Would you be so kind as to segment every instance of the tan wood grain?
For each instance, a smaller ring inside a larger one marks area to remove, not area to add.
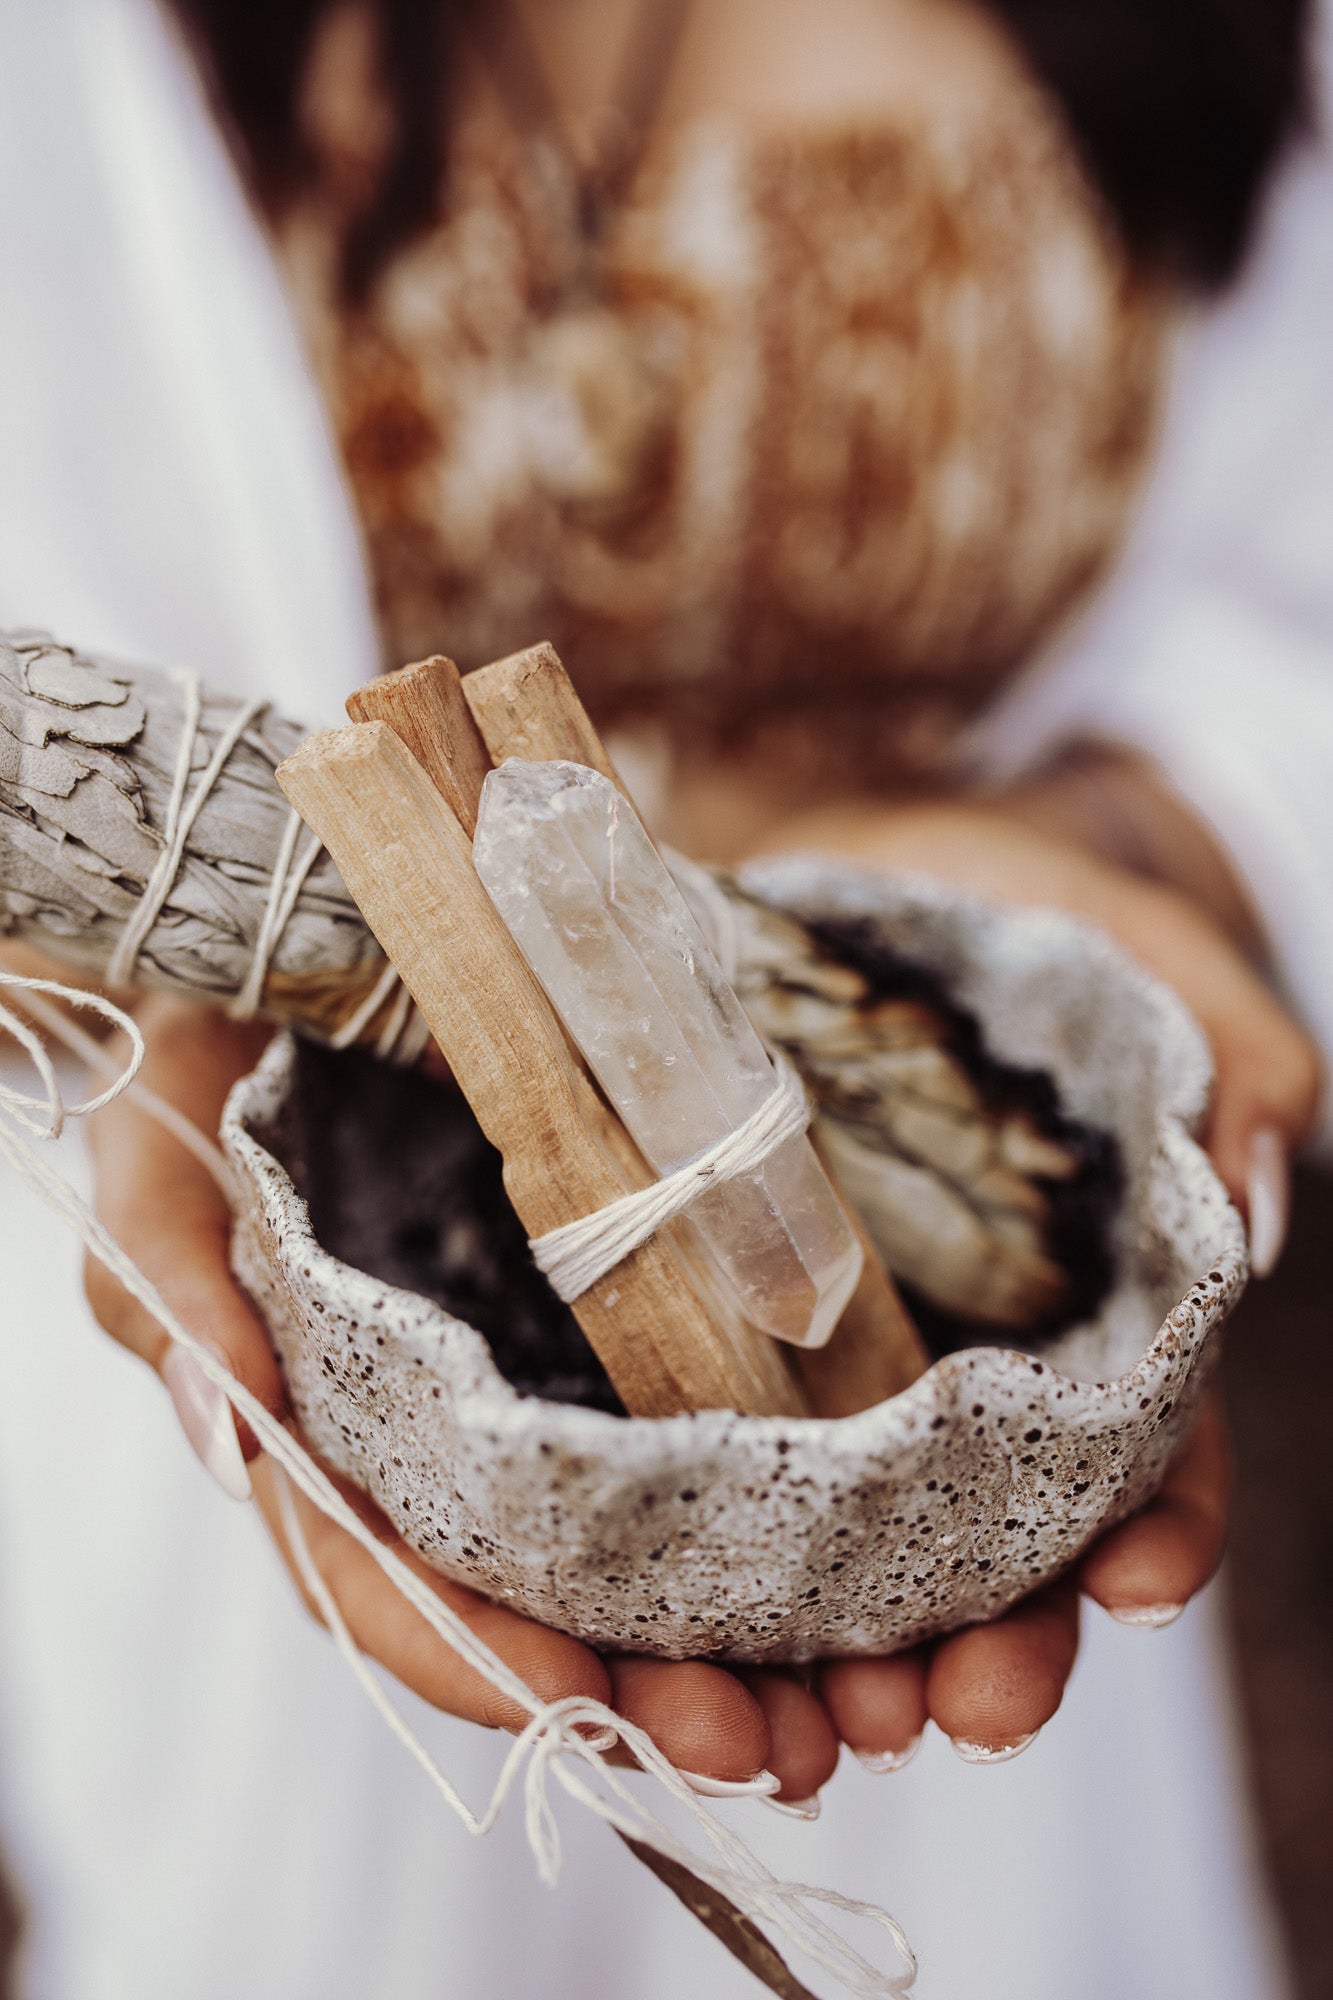
[[[492,762],[463,694],[461,677],[454,662],[438,654],[385,675],[353,692],[346,701],[347,713],[353,722],[381,721],[391,727],[446,800],[470,838],[474,834],[481,786]]]
[[[391,727],[375,721],[313,736],[279,768],[285,795],[328,846],[359,908],[411,991],[483,1128],[503,1157],[506,1189],[526,1229],[534,1237],[603,1206],[631,1187],[624,1132],[574,1059],[558,1022],[486,895],[472,867],[470,842],[456,816]],[[574,1311],[627,1407],[636,1414],[661,1415],[708,1408],[803,1415],[807,1406],[786,1352],[743,1322],[710,1314],[683,1279],[666,1231],[624,1261],[576,1304]]]
[[[454,662],[439,654],[364,685],[347,698],[346,708],[355,721],[380,721],[388,725],[412,753],[470,835],[475,830],[482,784],[493,763],[461,690],[461,678]],[[618,1119],[611,1118],[602,1135],[627,1177],[627,1185],[637,1185],[646,1170],[636,1147]],[[563,1025],[559,1023],[571,1063],[588,1076],[586,1065]],[[691,1266],[696,1292],[703,1277],[692,1254],[685,1259]]]
[[[556,651],[549,643],[538,644],[464,676],[461,689],[494,763],[510,756],[538,761],[562,759],[580,763],[600,772],[629,796]]]
[[[820,1349],[796,1350],[796,1365],[814,1414],[828,1419],[856,1414],[901,1392],[924,1374],[931,1362],[918,1331],[877,1248],[852,1204],[843,1196],[844,1210],[863,1247],[864,1259],[860,1281],[828,1343]],[[820,1158],[836,1188],[836,1179],[821,1151]]]
[[[854,1414],[898,1393],[926,1372],[931,1360],[877,1248],[848,1201],[843,1205],[863,1247],[864,1261],[860,1283],[829,1342],[821,1349],[796,1351],[796,1365],[815,1413],[826,1418]],[[493,761],[509,756],[539,759],[566,758],[596,769],[628,793],[554,648],[544,643],[515,654],[464,677],[461,689]]]
[[[437,655],[364,685],[349,696],[346,706],[354,721],[383,721],[404,742],[469,833],[475,832],[482,783],[493,763],[462,692],[458,667],[444,655]],[[669,1235],[675,1260],[687,1269],[692,1290],[714,1311],[725,1317],[730,1309],[715,1293],[712,1272],[687,1231],[677,1228]],[[610,1117],[600,1135],[632,1187],[640,1184],[647,1170],[633,1142],[617,1118]],[[586,1065],[563,1024],[559,1024],[572,1065],[588,1076]],[[549,647],[543,649],[563,676],[563,669]]]

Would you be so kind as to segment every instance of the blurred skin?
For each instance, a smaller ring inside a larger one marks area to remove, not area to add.
[[[828,1663],[804,1675],[605,1657],[425,1570],[361,1498],[355,1503],[443,1598],[546,1699],[579,1693],[611,1702],[685,1770],[728,1780],[774,1771],[786,1800],[810,1798],[833,1772],[842,1742],[863,1753],[903,1753],[931,1719],[959,1744],[997,1751],[1021,1743],[1055,1714],[1077,1651],[1080,1592],[1121,1616],[1181,1606],[1209,1580],[1222,1554],[1228,1491],[1227,1455],[1215,1404],[1210,1402],[1154,1502],[1095,1546],[1072,1575],[1039,1592],[999,1620],[890,1659]],[[1289,1152],[1308,1135],[1322,1080],[1313,1050],[1209,911],[1164,884],[1145,881],[1040,825],[1028,799],[1011,807],[964,804],[834,809],[769,830],[766,848],[812,846],[887,868],[924,872],[1006,903],[1057,906],[1095,921],[1180,993],[1211,1037],[1218,1078],[1206,1143],[1233,1197],[1244,1211],[1255,1132],[1275,1129]],[[227,1209],[213,1181],[133,1105],[122,1099],[92,1123],[100,1210],[108,1226],[177,1312],[275,1413],[289,1418],[278,1367],[264,1330],[229,1273]],[[360,1646],[432,1704],[490,1727],[512,1728],[523,1720],[456,1658],[397,1595],[362,1548],[297,1499],[314,1559]],[[253,1063],[266,1037],[190,1004],[153,996],[139,1010],[150,1048],[144,1081],[215,1133],[228,1086]],[[113,1336],[159,1369],[170,1345],[164,1332],[96,1266],[87,1282],[96,1316]],[[270,1473],[251,1437],[243,1436],[257,1498],[281,1551]]]

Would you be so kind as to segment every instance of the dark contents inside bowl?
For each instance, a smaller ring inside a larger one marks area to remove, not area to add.
[[[519,1391],[623,1414],[623,1406],[570,1310],[558,1300],[531,1260],[525,1234],[502,1186],[500,1155],[489,1145],[461,1093],[422,1074],[394,1068],[356,1050],[338,1053],[300,1040],[295,1101],[298,1157],[286,1161],[309,1205],[314,1233],[331,1254],[389,1284],[425,1295],[485,1335],[501,1372]]]
[[[315,1235],[336,1257],[388,1283],[430,1298],[486,1336],[502,1374],[521,1392],[623,1414],[622,1404],[570,1311],[558,1301],[532,1263],[524,1233],[503,1188],[499,1160],[460,1093],[417,1072],[398,1071],[357,1050],[338,1053],[302,1041],[284,1154],[310,1209]],[[933,1047],[968,1080],[972,1109],[992,1133],[1019,1132],[1031,1158],[1026,1175],[1032,1202],[1040,1211],[1040,1250],[1059,1280],[1052,1305],[1025,1325],[999,1325],[957,1310],[958,1290],[904,1282],[903,1291],[933,1354],[985,1343],[1039,1352],[1065,1328],[1094,1314],[1112,1282],[1111,1233],[1123,1179],[1115,1140],[1065,1117],[1049,1077],[999,1062],[987,1049],[975,1019],[952,1002],[936,976],[897,957],[860,926],[820,926],[817,943],[865,984],[850,1014],[880,1038],[895,1006],[926,1013]],[[939,1174],[951,1200],[974,1201],[966,1171],[906,1155],[886,1095],[893,1067],[881,1068],[871,1104],[855,1096],[856,1060],[844,1071],[818,1050],[784,1034],[780,1038],[805,1074],[826,1117],[843,1118],[866,1139],[872,1174],[877,1157]],[[997,1234],[997,1257],[1006,1214],[975,1199],[976,1211]],[[892,1201],[892,1177],[879,1190]]]

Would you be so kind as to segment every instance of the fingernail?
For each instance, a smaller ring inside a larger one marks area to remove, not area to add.
[[[595,1753],[603,1754],[615,1747],[619,1740],[618,1732],[608,1724],[600,1727],[589,1724],[580,1724],[575,1726],[575,1733],[579,1735],[587,1748]]]
[[[691,1789],[701,1796],[719,1799],[754,1797],[770,1798],[780,1787],[780,1780],[772,1773],[766,1770],[751,1779],[731,1781],[713,1778],[681,1770],[679,1774]]]
[[[864,1749],[854,1749],[854,1755],[866,1770],[876,1775],[896,1772],[906,1767],[916,1757],[923,1740],[923,1733],[919,1733],[903,1750],[878,1752]]]
[[[1011,1744],[995,1747],[957,1738],[950,1739],[956,1754],[965,1762],[976,1765],[989,1765],[1005,1763],[1017,1757],[1035,1741],[1038,1732],[1034,1731],[1021,1736]]]
[[[817,1794],[808,1798],[799,1800],[780,1800],[776,1798],[770,1798],[766,1801],[771,1809],[800,1820],[810,1822],[818,1820],[822,1811],[822,1802]]]
[[[1255,1133],[1251,1141],[1247,1185],[1251,1269],[1255,1277],[1263,1279],[1272,1273],[1281,1254],[1287,1234],[1290,1199],[1290,1176],[1286,1146],[1280,1133],[1275,1128],[1265,1127]]]
[[[209,1379],[193,1355],[183,1346],[173,1346],[162,1364],[161,1375],[189,1443],[208,1472],[228,1496],[241,1502],[252,1496],[252,1487],[238,1440],[231,1408],[225,1396]]]
[[[1139,1606],[1105,1607],[1111,1618],[1123,1626],[1141,1629],[1164,1629],[1179,1619],[1186,1607],[1181,1603],[1164,1603],[1159,1605]]]

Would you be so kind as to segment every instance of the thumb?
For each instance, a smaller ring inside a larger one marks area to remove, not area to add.
[[[227,1371],[278,1417],[287,1407],[282,1377],[264,1328],[230,1272],[227,1222],[221,1226],[194,1213],[165,1222],[114,1202],[102,1214],[108,1230],[136,1266],[151,1281],[172,1313]],[[95,1316],[111,1337],[146,1361],[162,1379],[190,1444],[208,1471],[233,1498],[248,1498],[251,1490],[246,1465],[261,1449],[248,1425],[235,1418],[226,1396],[191,1350],[176,1342],[153,1314],[100,1261],[90,1256],[85,1267],[85,1289]]]
[[[1253,988],[1241,1005],[1215,1008],[1204,1024],[1211,1036],[1216,1068],[1214,1096],[1206,1131],[1206,1146],[1220,1176],[1248,1224],[1254,1276],[1268,1277],[1278,1261],[1285,1239],[1290,1207],[1290,1160],[1308,1138],[1315,1120],[1323,1085],[1322,1067],[1312,1044],[1247,968]]]
[[[1101,913],[1111,929],[1147,966],[1174,987],[1194,1013],[1209,1040],[1216,1077],[1205,1137],[1206,1148],[1227,1190],[1250,1226],[1252,1266],[1257,1277],[1267,1276],[1276,1264],[1285,1237],[1289,1200],[1289,1162],[1313,1129],[1323,1089],[1323,1067],[1316,1048],[1251,964],[1211,920],[1171,889],[1108,877],[1107,908]]]

